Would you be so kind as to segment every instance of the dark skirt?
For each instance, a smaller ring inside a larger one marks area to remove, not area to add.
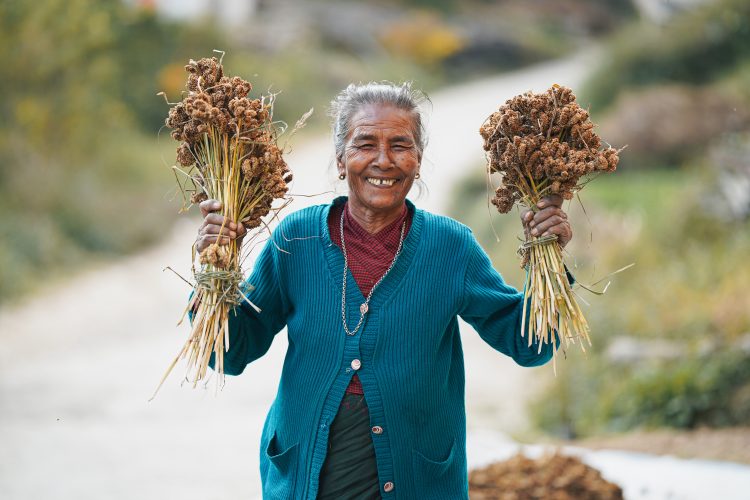
[[[376,500],[381,499],[374,446],[372,442],[368,407],[363,395],[346,393],[342,401],[339,410],[331,425],[326,459],[320,474],[318,500]]]

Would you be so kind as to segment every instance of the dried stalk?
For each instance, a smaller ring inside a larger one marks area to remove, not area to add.
[[[601,139],[595,134],[587,112],[575,104],[575,97],[570,89],[555,85],[542,94],[527,93],[510,99],[486,120],[480,130],[487,153],[488,173],[500,173],[503,181],[491,201],[501,213],[506,213],[517,204],[536,210],[537,203],[545,196],[556,194],[570,200],[593,175],[602,172],[613,172],[618,162],[620,149],[602,148]],[[529,347],[536,341],[540,353],[543,346],[551,343],[556,355],[558,348],[555,333],[563,350],[569,345],[578,343],[585,352],[585,344],[591,345],[589,325],[579,306],[574,292],[567,278],[561,248],[555,235],[538,237],[529,235],[519,251],[526,273],[524,287],[524,299],[521,335],[528,336]]]
[[[243,224],[247,230],[244,243],[251,247],[269,228],[261,219],[271,212],[275,214],[288,203],[287,186],[292,179],[277,143],[277,128],[272,118],[275,95],[250,100],[247,96],[253,86],[238,77],[226,78],[219,60],[212,58],[191,62],[185,67],[189,74],[186,97],[171,108],[166,123],[172,130],[172,137],[182,142],[177,151],[177,159],[183,168],[174,167],[186,180],[177,183],[187,203],[195,204],[209,198],[220,201],[224,220]],[[217,390],[224,384],[224,354],[229,348],[229,314],[243,302],[260,314],[260,309],[246,296],[253,287],[243,282],[241,249],[235,239],[225,245],[211,244],[198,255],[200,269],[196,271],[196,247],[192,248],[193,293],[180,321],[184,320],[185,314],[193,314],[190,336],[164,374],[154,396],[179,361],[186,360],[186,379],[196,388],[199,382],[207,378],[210,361],[213,354]],[[309,113],[295,125],[295,130],[301,128]],[[284,199],[283,205],[272,208],[275,199]]]

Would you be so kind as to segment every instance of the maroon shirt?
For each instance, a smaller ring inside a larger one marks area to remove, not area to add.
[[[362,294],[366,298],[375,284],[384,274],[392,263],[400,242],[402,224],[406,221],[404,233],[405,239],[411,224],[412,216],[405,203],[399,218],[375,234],[370,234],[356,222],[347,209],[344,214],[344,234],[346,242],[348,265],[354,279]],[[329,212],[328,221],[329,233],[334,244],[341,247],[340,224],[340,217],[347,204],[333,205]],[[359,378],[355,373],[346,391],[347,393],[364,394]]]

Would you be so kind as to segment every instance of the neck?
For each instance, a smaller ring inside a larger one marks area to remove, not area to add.
[[[347,204],[349,215],[363,228],[369,233],[373,234],[377,233],[395,221],[402,215],[405,205],[403,204],[392,209],[384,210],[373,210],[352,202],[351,197]]]

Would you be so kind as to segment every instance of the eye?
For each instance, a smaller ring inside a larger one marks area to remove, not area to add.
[[[360,149],[362,149],[366,150],[374,148],[374,144],[370,143],[363,143],[361,144],[355,145],[355,148]]]

